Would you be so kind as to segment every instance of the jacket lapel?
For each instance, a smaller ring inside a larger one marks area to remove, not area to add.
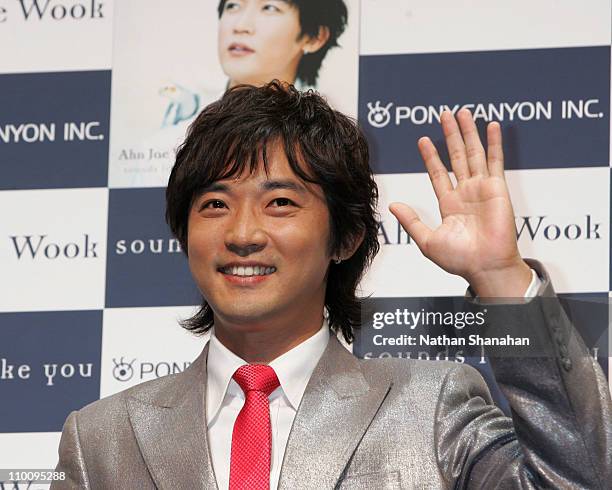
[[[332,334],[327,348],[311,377],[296,415],[289,437],[279,480],[279,489],[304,488],[307,481],[309,488],[335,488],[355,450],[390,389],[391,383],[390,378],[377,378],[375,382],[366,379],[357,359],[342,346]]]
[[[130,420],[146,465],[157,487],[161,489],[172,489],[179,488],[202,489],[218,488],[211,463],[207,439],[207,430],[205,420],[206,366],[208,343],[202,352],[194,362],[183,372],[157,392],[149,394],[141,393],[127,399],[127,406]]]

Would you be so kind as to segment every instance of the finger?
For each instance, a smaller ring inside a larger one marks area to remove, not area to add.
[[[394,202],[389,205],[389,209],[391,212],[398,220],[404,229],[414,241],[424,255],[427,247],[427,243],[432,232],[432,230],[423,223],[422,223],[417,214],[411,207],[403,203]]]
[[[458,112],[457,117],[465,145],[465,149],[468,165],[472,176],[477,175],[488,176],[489,172],[487,166],[486,155],[478,133],[476,125],[470,111],[466,109],[462,109]]]
[[[436,196],[439,200],[446,193],[454,189],[446,168],[440,158],[436,148],[430,138],[426,137],[423,137],[418,140],[418,148],[425,163],[430,180]]]
[[[468,166],[464,142],[459,127],[455,118],[450,111],[444,111],[441,115],[441,122],[451,163],[452,170],[458,182],[470,177],[470,171]]]
[[[497,122],[491,122],[487,127],[487,139],[488,145],[487,152],[488,166],[490,175],[504,178],[504,162],[502,142],[501,125]]]

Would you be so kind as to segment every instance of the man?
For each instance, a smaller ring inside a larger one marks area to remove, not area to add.
[[[612,409],[605,379],[559,305],[545,270],[536,261],[524,262],[518,254],[512,209],[504,179],[500,126],[492,122],[488,127],[488,149],[484,152],[469,111],[443,114],[442,123],[457,185],[453,185],[429,138],[418,141],[444,219],[437,229],[429,230],[408,206],[394,203],[390,208],[426,256],[450,272],[466,278],[480,299],[517,298],[511,305],[490,304],[492,329],[520,327],[535,334],[530,358],[497,355],[492,361],[496,377],[513,410],[512,420],[493,405],[484,381],[472,367],[450,363],[409,360],[358,360],[342,347],[330,329],[350,341],[361,320],[356,285],[377,251],[376,188],[369,166],[366,140],[351,120],[330,108],[321,97],[275,83],[259,87],[236,87],[200,113],[178,153],[167,189],[167,219],[189,259],[190,268],[204,299],[201,310],[183,325],[197,334],[212,329],[210,341],[197,359],[185,372],[148,382],[89,405],[68,417],[60,443],[58,471],[65,471],[67,479],[52,488],[469,488],[606,488],[611,473]]]

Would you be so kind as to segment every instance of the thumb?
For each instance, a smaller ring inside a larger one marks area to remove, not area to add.
[[[400,202],[394,202],[389,205],[390,211],[398,220],[403,228],[410,236],[414,241],[422,252],[425,253],[426,244],[432,232],[432,230],[422,222],[415,211],[409,206]]]

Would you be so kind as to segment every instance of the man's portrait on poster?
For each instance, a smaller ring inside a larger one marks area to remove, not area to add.
[[[300,0],[289,2],[282,0],[220,0],[217,9],[219,19],[218,24],[217,53],[220,66],[227,78],[226,89],[241,84],[260,85],[275,79],[294,84],[303,89],[310,87],[317,88],[317,80],[321,66],[329,50],[339,46],[338,41],[347,26],[348,12],[344,0]],[[206,95],[172,83],[160,89],[160,94],[169,99],[161,127],[171,126],[193,118],[205,104]]]
[[[143,11],[134,7],[125,13],[139,27],[136,36],[131,24],[117,30],[117,52],[113,78],[114,89],[113,98],[112,127],[115,132],[111,139],[109,180],[114,185],[144,186],[165,185],[178,147],[197,114],[207,105],[222,96],[225,90],[239,84],[261,85],[275,79],[293,84],[301,90],[314,88],[324,95],[334,107],[355,117],[356,111],[358,56],[358,31],[355,22],[359,13],[359,2],[355,0],[204,0],[187,0],[191,8],[172,9],[165,5],[161,11],[154,9]],[[167,38],[161,38],[152,26],[169,18],[177,25],[185,24],[188,16],[204,16],[197,24],[189,19],[188,25],[198,25],[195,32],[179,33]],[[138,56],[138,64],[133,63],[131,56]]]

